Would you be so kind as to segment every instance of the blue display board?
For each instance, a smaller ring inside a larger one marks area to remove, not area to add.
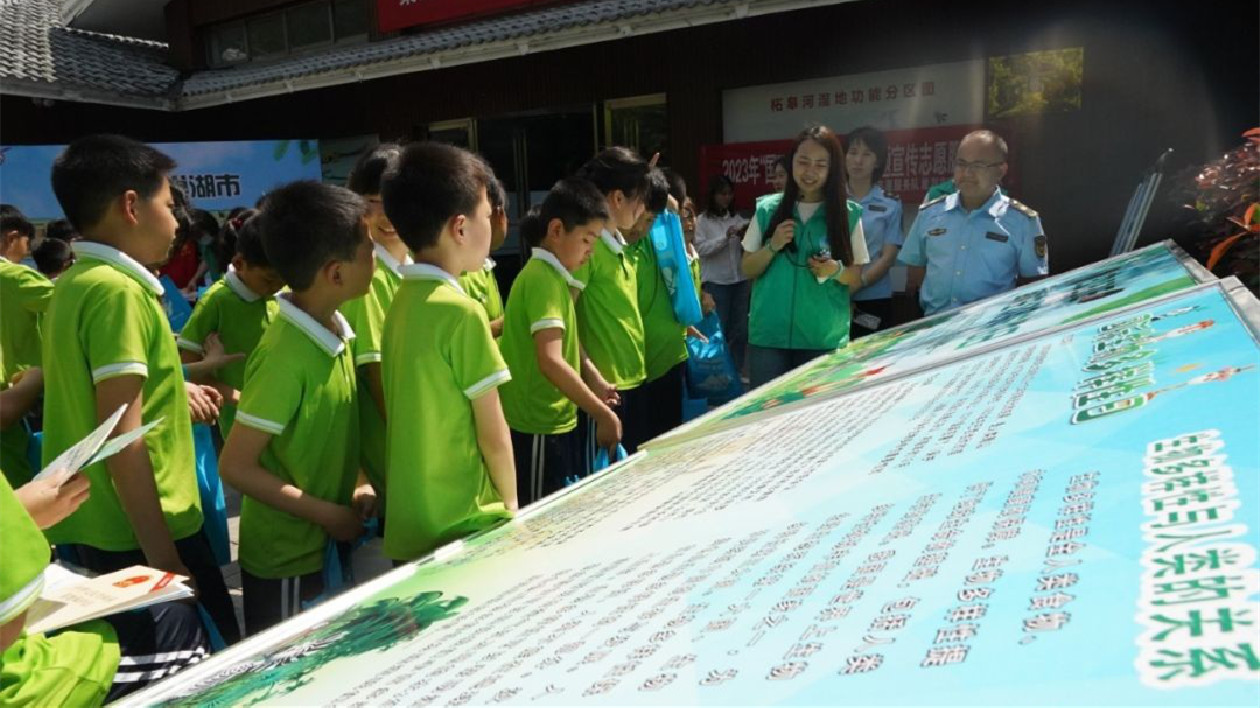
[[[996,296],[855,340],[831,355],[820,358],[661,438],[666,441],[692,438],[726,428],[742,417],[762,414],[885,381],[1004,346],[1026,338],[1174,294],[1215,278],[1171,242],[1162,242],[1136,252],[1095,263]]]
[[[320,152],[315,140],[263,140],[258,141],[155,143],[154,147],[171,156],[178,165],[171,176],[173,182],[181,185],[196,207],[212,211],[227,211],[237,207],[252,207],[261,196],[278,185],[300,179],[321,180]],[[30,220],[43,221],[61,218],[63,214],[52,190],[50,178],[52,164],[66,146],[0,146],[0,202],[15,204]]]
[[[1256,705],[1260,702],[1260,574],[1255,550],[1260,542],[1260,352],[1256,301],[1232,282],[1200,286],[1174,297],[674,445],[661,445],[525,511],[515,522],[452,546],[307,613],[134,698],[134,704],[379,706],[391,704],[639,704]]]

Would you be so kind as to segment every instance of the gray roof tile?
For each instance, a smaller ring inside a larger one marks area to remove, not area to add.
[[[167,108],[179,108],[180,99],[227,92],[242,88],[323,74],[336,75],[401,59],[494,42],[524,39],[554,32],[705,5],[734,5],[738,0],[598,0],[548,7],[380,41],[337,47],[314,54],[294,56],[268,63],[248,63],[228,68],[199,71],[181,80],[179,72],[165,63],[167,45],[138,39],[82,31],[66,27],[61,18],[58,0],[0,0],[0,75],[0,79],[16,79],[74,89],[87,89],[139,98],[168,99]]]
[[[69,89],[84,89],[117,93],[135,97],[162,97],[171,95],[179,78],[179,71],[165,64],[167,45],[138,39],[83,31],[66,27],[62,22],[58,0],[10,0],[0,5],[0,74],[0,79],[14,79],[53,85]]]

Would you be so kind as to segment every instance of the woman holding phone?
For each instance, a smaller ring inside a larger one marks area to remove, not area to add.
[[[756,213],[743,239],[742,270],[753,282],[749,330],[749,361],[751,385],[757,387],[823,354],[845,346],[849,339],[851,291],[860,288],[862,266],[870,262],[860,220],[862,207],[846,198],[844,152],[836,135],[825,126],[815,126],[801,132],[788,156],[788,178],[783,195],[770,195],[758,201]]]

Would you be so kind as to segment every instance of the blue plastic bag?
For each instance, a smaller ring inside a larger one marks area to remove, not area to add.
[[[194,451],[199,490],[203,514],[203,527],[215,556],[217,563],[221,566],[230,564],[230,544],[226,513],[226,508],[222,485],[218,472],[217,460],[212,433],[209,426],[202,424],[193,424]]]
[[[712,405],[721,405],[743,394],[743,386],[728,348],[717,314],[713,312],[708,315],[696,327],[707,338],[707,342],[691,337],[687,338],[688,356],[685,395],[692,399],[705,398]]]
[[[164,310],[173,333],[178,334],[191,316],[193,309],[191,305],[170,277],[162,274],[159,279],[163,287],[162,301]]]
[[[670,297],[676,321],[686,326],[696,326],[703,318],[699,299],[688,262],[685,242],[679,216],[668,210],[658,215],[651,226],[648,236],[656,256],[658,268]]]
[[[618,444],[614,455],[610,460],[609,450],[604,448],[598,448],[595,454],[593,468],[593,473],[598,472],[627,457],[627,453],[623,446]]]

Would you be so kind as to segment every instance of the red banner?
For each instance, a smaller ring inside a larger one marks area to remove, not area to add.
[[[381,32],[387,33],[419,25],[438,24],[470,19],[563,2],[572,0],[378,0],[378,23]]]
[[[890,151],[881,182],[886,192],[898,196],[906,205],[917,205],[932,185],[952,178],[954,162],[959,141],[978,126],[958,126],[943,126],[884,132]],[[735,209],[752,211],[757,197],[772,192],[768,179],[773,175],[774,162],[792,148],[793,140],[781,140],[701,146],[700,183],[697,193],[702,201],[707,195],[709,181],[714,175],[725,174],[735,185]]]

